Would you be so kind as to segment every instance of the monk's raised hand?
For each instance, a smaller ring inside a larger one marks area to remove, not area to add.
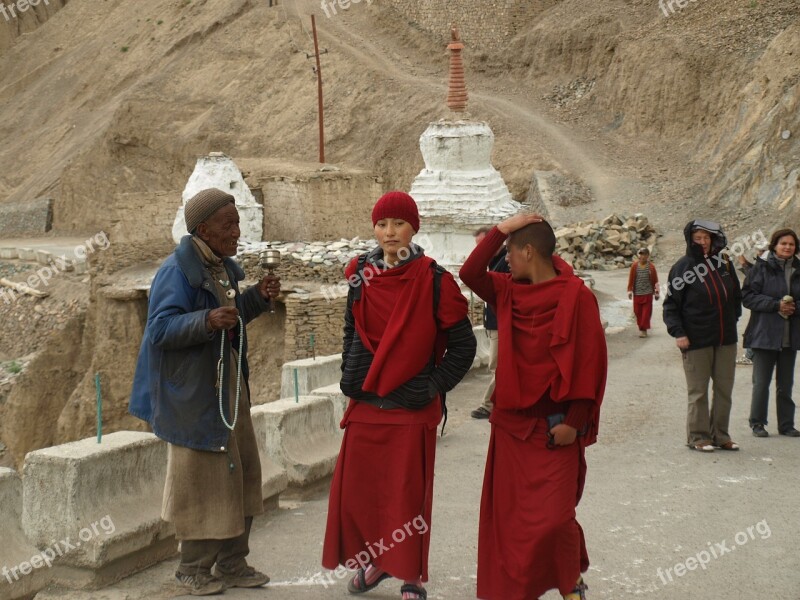
[[[533,213],[526,213],[519,213],[503,221],[497,226],[500,232],[507,235],[530,224],[544,221],[544,218],[540,215]]]
[[[208,312],[206,323],[207,328],[209,331],[213,331],[225,329],[226,330],[231,329],[237,325],[239,312],[237,308],[233,307],[220,307],[222,308],[213,309]]]

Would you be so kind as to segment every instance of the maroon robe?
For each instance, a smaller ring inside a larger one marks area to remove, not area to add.
[[[582,495],[586,470],[584,449],[596,440],[607,369],[605,338],[595,297],[564,261],[553,255],[556,278],[536,284],[512,281],[510,274],[487,272],[486,266],[506,237],[495,228],[486,236],[461,269],[460,278],[495,309],[498,317],[498,364],[491,435],[482,494],[478,552],[478,598],[489,600],[531,600],[556,587],[563,596],[573,590],[581,572],[588,570],[589,562],[582,530],[575,517],[575,509]],[[547,449],[547,416],[557,413],[565,414],[564,422],[584,433],[573,445]]]
[[[325,568],[334,569],[341,564],[351,568],[371,563],[396,578],[409,581],[427,581],[437,426],[442,417],[441,403],[437,397],[426,408],[416,411],[401,409],[384,410],[352,399],[341,423],[345,433],[332,481],[322,563]],[[419,373],[427,363],[436,348],[438,363],[444,351],[445,330],[467,318],[467,303],[450,273],[442,276],[437,318],[433,314],[433,280],[430,258],[423,256],[404,265],[382,272],[369,265],[369,284],[363,286],[361,297],[353,306],[357,334],[375,357],[362,388],[384,396]],[[349,278],[355,271],[355,260],[346,269]]]

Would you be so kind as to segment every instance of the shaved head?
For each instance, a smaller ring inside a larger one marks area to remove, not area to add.
[[[521,249],[528,245],[532,246],[541,257],[545,258],[549,257],[554,253],[556,244],[556,239],[554,231],[551,226],[546,220],[538,223],[532,223],[510,234],[508,241],[509,244]]]

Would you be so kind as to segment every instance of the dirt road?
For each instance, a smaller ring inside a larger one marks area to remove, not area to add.
[[[616,599],[647,594],[659,600],[697,600],[718,597],[752,600],[771,598],[799,599],[800,563],[796,550],[799,440],[775,436],[765,439],[752,438],[747,425],[751,367],[737,367],[731,434],[743,446],[739,453],[716,452],[708,455],[688,450],[684,444],[685,412],[685,386],[679,354],[657,317],[652,337],[641,341],[631,323],[625,330],[609,337],[610,369],[599,442],[588,450],[589,476],[579,518],[585,530],[592,565],[587,576],[591,599]],[[430,599],[465,600],[475,597],[477,534],[480,492],[489,430],[488,423],[468,418],[488,380],[485,373],[473,373],[448,397],[451,409],[447,435],[438,442],[429,593]],[[319,564],[327,505],[325,490],[306,501],[285,500],[280,509],[257,519],[253,534],[251,562],[270,573],[274,582],[262,592],[229,590],[225,597],[319,600],[348,597],[344,581],[325,579]],[[70,593],[54,590],[39,596],[47,600],[158,600],[179,595],[171,579],[176,562],[171,560],[101,592]],[[607,316],[614,323],[624,317],[625,272],[594,273]],[[399,598],[399,584],[390,580],[365,597],[386,600]],[[558,595],[551,591],[543,600],[557,600]]]

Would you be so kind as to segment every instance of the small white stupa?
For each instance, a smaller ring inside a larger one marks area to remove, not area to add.
[[[470,120],[466,114],[467,96],[461,53],[464,47],[456,27],[451,29],[452,41],[448,47],[450,51],[450,80],[447,104],[456,118],[444,119],[431,124],[421,137],[420,146],[426,166],[413,182],[410,193],[417,203],[424,221],[424,228],[415,239],[432,257],[445,266],[452,269],[460,266],[474,247],[473,231],[481,226],[494,225],[522,209],[521,205],[513,199],[501,175],[491,164],[494,135],[487,123]]]
[[[234,196],[240,219],[241,241],[262,242],[263,230],[263,206],[259,204],[246,184],[240,170],[231,158],[220,152],[212,152],[207,156],[199,158],[182,194],[182,204],[178,210],[172,229],[173,240],[178,243],[183,236],[187,235],[184,216],[184,208],[189,199],[202,190],[210,188],[217,188]]]

